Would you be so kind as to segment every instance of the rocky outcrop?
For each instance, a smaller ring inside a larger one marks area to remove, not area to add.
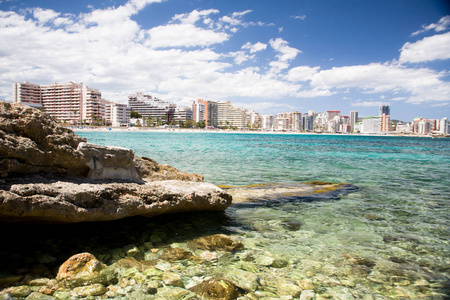
[[[136,156],[131,149],[95,145],[91,144],[68,129],[61,127],[47,115],[36,109],[18,104],[0,102],[0,221],[27,221],[69,223],[73,222],[114,220],[132,216],[152,216],[168,213],[204,210],[223,210],[231,204],[231,196],[216,186],[203,182],[203,176],[185,173],[167,165],[161,165],[149,158]]]
[[[143,216],[150,217],[167,213],[210,210],[223,210],[231,204],[231,196],[213,184],[201,182],[194,182],[175,180],[138,183],[130,182],[113,182],[93,183],[89,181],[48,179],[41,176],[35,176],[24,179],[9,180],[0,185],[0,220],[9,221],[47,222],[68,223],[91,221],[103,221],[114,220],[134,216]]]
[[[89,171],[89,169],[84,160],[81,153],[76,151],[79,144],[85,140],[67,129],[60,126],[48,116],[36,109],[22,105],[0,102],[0,175],[3,177],[43,172],[44,173],[56,172],[76,176],[86,176]]]
[[[70,130],[60,126],[49,116],[36,109],[23,105],[0,102],[0,177],[15,177],[27,174],[43,174],[56,173],[68,176],[81,177],[91,180],[103,180],[108,179],[137,181],[170,180],[203,181],[203,176],[185,173],[167,165],[161,165],[149,158],[135,156],[132,150],[119,147],[100,146],[86,143],[86,139],[80,137]]]

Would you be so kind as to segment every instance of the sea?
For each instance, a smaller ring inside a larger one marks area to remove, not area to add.
[[[61,262],[76,253],[91,252],[106,265],[112,265],[124,255],[122,250],[130,247],[148,245],[155,248],[174,247],[183,248],[191,240],[200,236],[222,233],[237,239],[244,245],[244,250],[233,254],[219,254],[217,260],[203,265],[190,260],[169,264],[170,268],[183,275],[184,285],[190,286],[215,274],[219,268],[223,274],[240,271],[255,274],[258,279],[253,284],[258,287],[242,299],[450,299],[450,138],[302,134],[270,134],[203,131],[196,132],[89,130],[77,130],[76,133],[94,144],[125,147],[133,150],[136,155],[149,157],[161,164],[168,164],[185,172],[203,175],[205,181],[225,188],[247,186],[262,189],[272,184],[292,185],[313,181],[345,183],[353,188],[345,192],[325,194],[321,197],[291,196],[288,201],[256,201],[249,205],[232,205],[221,213],[190,213],[107,222],[43,227],[39,226],[14,228],[10,225],[3,232],[5,242],[0,249],[0,259],[5,268],[21,274],[46,271],[51,279]],[[119,299],[140,299],[129,294]],[[150,250],[145,259],[150,259],[153,254]]]
[[[225,211],[226,221],[206,220],[202,230],[219,231],[241,238],[248,252],[284,259],[290,264],[288,271],[276,270],[280,276],[299,281],[308,280],[314,284],[316,295],[323,293],[325,298],[344,299],[449,299],[450,278],[450,139],[440,138],[342,135],[230,133],[214,132],[77,131],[91,143],[130,148],[138,155],[150,157],[161,164],[169,164],[183,171],[203,175],[205,181],[222,186],[242,186],[272,184],[291,184],[316,180],[337,183],[348,183],[356,188],[351,192],[317,199],[299,197],[294,200],[250,206],[231,206]],[[259,271],[278,276],[272,267]]]

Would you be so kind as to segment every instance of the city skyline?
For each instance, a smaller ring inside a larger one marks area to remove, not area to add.
[[[347,1],[334,5],[327,1],[290,1],[279,3],[267,1],[201,1],[190,2],[175,0],[84,1],[80,2],[40,1],[38,8],[34,1],[0,1],[0,38],[5,42],[0,57],[0,99],[11,100],[10,85],[15,82],[28,81],[39,84],[72,80],[101,90],[105,99],[120,102],[126,101],[128,95],[135,92],[149,93],[181,106],[187,106],[192,99],[230,100],[235,106],[270,115],[290,111],[316,111],[339,110],[348,116],[355,109],[362,116],[376,115],[380,104],[391,105],[393,119],[409,121],[416,117],[441,119],[450,115],[450,25],[449,6],[443,1]]]

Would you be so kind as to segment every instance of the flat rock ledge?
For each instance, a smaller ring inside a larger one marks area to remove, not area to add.
[[[76,179],[54,180],[38,176],[34,176],[21,179],[0,180],[0,220],[9,222],[68,223],[115,220],[135,216],[151,217],[163,214],[194,211],[206,211],[225,210],[231,203],[231,196],[211,183],[174,180],[157,181],[140,183],[130,182],[93,182]]]

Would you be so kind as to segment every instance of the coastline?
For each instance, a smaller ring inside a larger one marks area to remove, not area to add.
[[[65,127],[72,130],[75,132],[79,131],[90,132],[141,132],[164,133],[219,133],[250,134],[286,135],[314,135],[347,136],[360,136],[393,137],[410,137],[433,138],[450,138],[450,135],[433,135],[411,134],[407,134],[394,132],[378,133],[371,134],[365,133],[366,134],[358,133],[360,134],[346,133],[328,133],[306,132],[293,132],[271,131],[234,130],[215,129],[169,128],[139,127],[110,127],[106,126],[100,127],[79,127],[67,126]]]

